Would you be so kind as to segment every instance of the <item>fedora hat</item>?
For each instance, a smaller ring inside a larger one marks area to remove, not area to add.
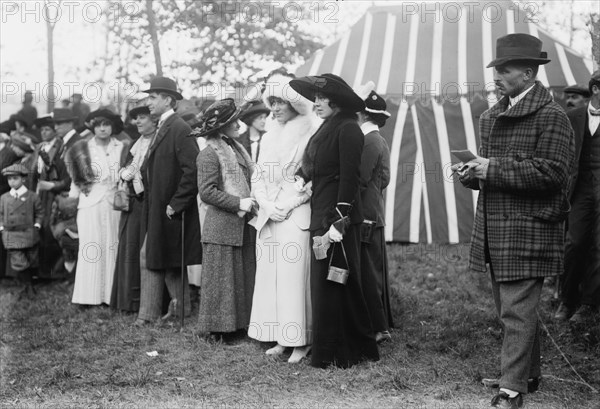
[[[583,97],[588,98],[592,95],[591,94],[587,86],[579,85],[580,84],[576,84],[565,87],[563,90],[563,93],[569,93],[582,95]]]
[[[536,37],[528,34],[520,33],[514,33],[498,38],[496,44],[496,58],[486,66],[489,68],[505,64],[511,61],[525,61],[541,65],[545,64],[551,61],[547,57],[547,53],[542,51],[542,41]]]
[[[307,76],[291,80],[289,84],[298,93],[311,101],[315,101],[316,94],[320,93],[333,99],[344,108],[356,112],[364,110],[365,106],[364,102],[341,77],[330,73],[314,76]]]
[[[48,115],[46,116],[40,117],[35,120],[34,123],[37,129],[41,129],[41,128],[46,126],[51,128],[54,129],[55,127],[55,122],[52,116]]]
[[[29,174],[29,170],[23,165],[19,163],[15,163],[1,170],[2,175],[7,176],[26,176]]]
[[[130,118],[135,120],[140,115],[148,115],[148,117],[151,113],[150,110],[148,106],[143,105],[134,108],[129,111],[128,114]]]
[[[90,113],[86,118],[86,122],[89,119],[92,123],[92,128],[94,128],[102,119],[106,119],[112,123],[112,135],[117,135],[123,130],[124,126],[123,122],[120,116],[107,109],[99,109]]]
[[[78,117],[74,115],[72,111],[70,109],[62,108],[57,108],[53,110],[53,119],[56,124],[62,123],[65,122],[72,122],[78,120]]]
[[[192,127],[197,129],[191,134],[194,136],[206,136],[218,131],[237,119],[242,109],[240,107],[236,107],[234,100],[230,98],[226,98],[215,102],[207,108],[202,116],[201,121],[197,123]]]
[[[151,81],[149,89],[143,91],[141,92],[148,93],[156,92],[158,93],[162,92],[173,96],[177,100],[182,100],[183,98],[182,94],[178,93],[176,82],[168,77],[154,77]]]
[[[270,109],[265,106],[263,102],[257,101],[252,101],[247,109],[246,109],[240,113],[239,118],[242,121],[247,125],[250,126],[253,120],[258,116],[262,114],[270,114]]]

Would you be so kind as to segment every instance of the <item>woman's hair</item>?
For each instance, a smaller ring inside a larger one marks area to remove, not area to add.
[[[276,102],[278,103],[282,103],[286,104],[291,111],[297,115],[299,115],[298,111],[294,108],[290,102],[281,98],[274,96],[270,96],[269,98],[268,96],[268,101],[271,106]]]
[[[316,95],[318,97],[329,100],[328,104],[331,109],[335,109],[338,108],[341,112],[350,113],[355,113],[350,109],[348,109],[345,105],[337,96],[333,96],[326,94],[322,92],[317,92]]]
[[[111,134],[112,136],[115,132],[116,127],[113,121],[105,117],[97,117],[93,119],[92,124],[92,128],[95,128],[102,125],[109,124],[111,127]]]
[[[380,128],[384,126],[388,118],[386,115],[374,113],[370,113],[367,111],[363,111],[365,118],[366,121],[368,121],[372,122],[378,126]]]

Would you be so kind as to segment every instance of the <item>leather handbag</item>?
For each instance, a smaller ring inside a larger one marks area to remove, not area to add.
[[[119,211],[126,212],[130,212],[130,196],[127,185],[125,181],[120,180],[117,186],[117,189],[114,194],[113,209]]]
[[[343,253],[347,268],[345,269],[340,267],[332,266],[332,261],[334,256],[335,248],[336,243],[334,243],[330,260],[329,259],[328,273],[327,280],[335,282],[344,285],[346,284],[349,274],[349,266],[347,257],[343,243],[339,242]]]

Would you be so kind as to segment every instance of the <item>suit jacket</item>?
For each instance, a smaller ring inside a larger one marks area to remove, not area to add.
[[[580,157],[585,133],[589,132],[588,125],[588,107],[587,105],[567,111],[567,115],[574,131],[575,145],[575,158],[574,165],[572,169],[569,191],[569,197],[571,200],[575,188],[578,174]],[[600,132],[600,128],[595,132]]]
[[[469,263],[473,270],[486,272],[484,245],[487,236],[490,258],[497,281],[508,281],[541,277],[559,274],[563,269],[564,235],[562,222],[566,219],[569,209],[567,196],[571,169],[573,165],[575,149],[573,131],[566,114],[542,85],[538,81],[519,103],[507,111],[508,97],[504,97],[495,105],[481,115],[479,123],[481,140],[480,155],[490,160],[482,191],[479,196],[472,237]]]
[[[373,131],[365,134],[365,139],[360,168],[360,187],[364,218],[368,220],[375,221],[378,227],[385,226],[385,205],[383,192],[389,183],[390,179],[390,152],[387,143],[378,131]]]
[[[47,153],[48,162],[43,168],[41,174],[38,170],[38,163],[42,149],[42,144],[38,145],[33,153],[32,166],[34,166],[33,172],[29,175],[30,183],[28,186],[29,190],[35,191],[39,180],[53,182],[55,186],[49,191],[54,194],[58,194],[64,191],[68,191],[70,186],[71,180],[64,162],[60,157],[60,153],[62,148],[62,140],[58,137],[51,148]]]
[[[181,234],[182,225],[181,214],[185,210],[185,265],[201,264],[201,253],[198,209],[196,198],[198,191],[197,187],[196,158],[200,149],[193,137],[188,137],[191,132],[190,126],[176,113],[167,118],[158,131],[153,142],[148,151],[146,159],[140,168],[145,191],[142,227],[147,233],[146,251],[148,268],[155,270],[173,269],[181,266],[182,243]],[[177,214],[170,220],[166,215],[167,204],[171,206]]]
[[[0,198],[0,226],[2,226],[2,238],[5,248],[9,250],[14,249],[24,249],[34,247],[39,241],[39,230],[33,226],[37,223],[41,226],[43,221],[43,209],[39,197],[33,192],[28,190],[26,193],[17,199],[11,196],[9,192],[3,194]]]

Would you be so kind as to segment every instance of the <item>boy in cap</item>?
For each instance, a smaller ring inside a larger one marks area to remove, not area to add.
[[[28,175],[27,167],[17,163],[2,170],[2,174],[7,178],[11,190],[0,197],[0,229],[4,246],[7,250],[10,268],[26,286],[24,290],[29,297],[35,294],[32,284],[33,270],[39,266],[38,254],[39,232],[43,218],[43,212],[40,200],[34,192],[29,191],[24,184]]]

